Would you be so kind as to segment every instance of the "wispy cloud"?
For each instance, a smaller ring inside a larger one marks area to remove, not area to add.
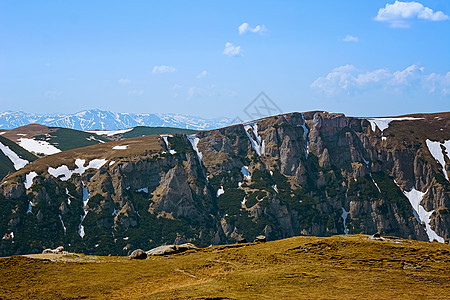
[[[434,12],[431,8],[423,6],[421,3],[413,1],[414,2],[407,2],[395,1],[395,4],[386,4],[385,8],[380,8],[377,15],[373,20],[389,23],[391,27],[398,28],[406,28],[410,27],[410,21],[416,19],[431,21],[441,21],[448,20],[450,16],[448,16],[441,11]]]
[[[195,95],[197,88],[198,87],[192,86],[194,87],[190,87],[188,90],[187,95],[187,99],[189,100]]]
[[[208,72],[205,70],[203,70],[203,71],[199,73],[196,77],[200,79],[201,78],[203,78],[207,76]]]
[[[257,33],[261,33],[265,31],[266,31],[266,27],[263,25],[256,25],[256,26],[252,28],[248,23],[244,22],[238,28],[239,34],[244,34],[248,32]]]
[[[227,42],[225,46],[225,50],[224,48],[223,53],[224,54],[228,56],[241,56],[243,51],[240,46],[234,46],[232,43],[228,42]]]
[[[346,42],[358,42],[359,40],[359,38],[351,35],[347,35],[344,39],[343,37],[343,41]]]
[[[157,66],[154,66],[152,72],[154,74],[164,73],[168,73],[175,72],[176,70],[174,67],[165,65],[161,65]]]
[[[123,78],[122,78],[118,80],[118,83],[121,84],[127,84],[131,83],[131,80]]]
[[[62,94],[62,92],[55,90],[49,90],[45,92],[44,95],[45,98],[51,99],[53,100],[59,98]]]
[[[420,88],[426,90],[431,93],[440,93],[444,95],[448,95],[450,91],[450,71],[446,74],[442,75],[434,73],[428,75],[424,73],[424,68],[414,64],[402,70],[392,72],[385,68],[368,71],[363,71],[358,69],[352,65],[346,65],[335,68],[325,76],[317,78],[311,85],[311,87],[328,95],[334,95],[342,93],[348,93],[375,88],[398,88],[407,87]]]
[[[133,96],[142,96],[144,94],[144,90],[138,90],[134,89],[136,90],[130,90],[128,93],[128,95]]]
[[[213,83],[211,85],[203,87],[191,86],[193,87],[188,88],[187,92],[187,96],[186,99],[189,100],[195,97],[210,97],[208,98],[217,97],[219,92],[220,95],[220,91],[217,91],[216,87]]]
[[[442,75],[440,74],[432,73],[427,76],[426,77],[424,81],[424,86],[428,89],[430,93],[440,93],[446,96],[450,96],[450,72],[446,72],[448,73]]]

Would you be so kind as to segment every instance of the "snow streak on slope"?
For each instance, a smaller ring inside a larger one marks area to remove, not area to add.
[[[87,188],[82,181],[83,200],[83,215],[81,215],[81,221],[79,225],[78,233],[82,239],[85,235],[84,227],[82,224],[88,212],[87,207],[87,205],[89,201],[89,193]]]
[[[435,231],[431,229],[430,222],[430,217],[434,211],[427,212],[420,204],[423,198],[426,193],[421,192],[417,190],[413,187],[410,192],[403,192],[408,199],[416,213],[419,218],[421,222],[425,223],[426,228],[426,232],[430,241],[436,240],[441,243],[444,243],[444,239],[438,235]]]
[[[187,137],[191,144],[193,148],[196,152],[198,156],[199,160],[200,164],[202,159],[202,154],[199,150],[198,147],[198,143],[200,139],[194,134],[192,135],[188,135]]]
[[[120,130],[139,126],[162,127],[172,127],[201,130],[206,130],[224,127],[229,125],[232,119],[228,118],[207,119],[191,116],[187,116],[176,114],[145,114],[117,113],[97,109],[83,111],[73,114],[34,114],[22,112],[13,112],[11,111],[0,113],[0,128],[5,129],[11,129],[33,123],[41,124],[46,126],[68,128],[87,131],[88,130]]]
[[[165,143],[166,147],[170,154],[176,154],[176,152],[177,151],[170,149],[168,139],[169,137],[173,137],[173,135],[160,135],[163,139]]]
[[[15,169],[18,170],[22,168],[27,164],[29,163],[28,161],[19,157],[15,152],[11,150],[8,146],[4,145],[0,142],[0,150],[6,155],[13,164]]]
[[[439,142],[431,141],[427,139],[426,142],[429,151],[436,161],[439,162],[442,167],[442,170],[448,182],[449,178],[446,169],[445,157],[441,148],[441,143]],[[448,158],[450,159],[450,141],[445,141],[442,145],[446,150]]]
[[[265,143],[258,134],[258,127],[256,122],[252,122],[254,123],[249,123],[243,124],[244,128],[245,131],[252,145],[253,149],[257,152],[258,156],[264,155],[265,153]],[[256,140],[253,139],[252,135],[248,132],[249,130],[250,128]]]
[[[345,234],[349,234],[349,231],[346,225],[346,221],[349,214],[350,213],[346,211],[344,207],[342,207],[342,212],[343,210],[341,217],[343,218],[344,232]]]
[[[247,166],[243,166],[241,169],[241,172],[246,180],[251,180],[251,173],[249,171]]]

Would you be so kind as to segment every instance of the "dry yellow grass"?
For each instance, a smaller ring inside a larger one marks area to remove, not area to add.
[[[25,257],[0,258],[0,299],[78,299],[82,298],[97,299],[225,299],[308,299],[312,298],[331,299],[381,299],[445,299],[450,291],[450,245],[395,239],[373,241],[362,235],[323,238],[311,237],[298,237],[266,243],[217,246],[166,257],[154,257],[143,261],[131,260],[125,257],[99,257],[76,254],[64,255],[33,255]]]

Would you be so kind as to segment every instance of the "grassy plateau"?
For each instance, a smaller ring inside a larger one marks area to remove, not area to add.
[[[0,258],[0,299],[288,299],[445,299],[450,293],[450,246],[446,244],[430,243],[393,238],[375,240],[363,235],[327,237],[297,237],[271,242],[215,246],[168,256],[154,257],[144,260],[131,260],[126,257],[112,257],[86,256],[82,254],[38,254]]]

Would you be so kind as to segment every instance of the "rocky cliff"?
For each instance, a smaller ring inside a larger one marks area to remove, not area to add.
[[[155,135],[102,144],[63,152],[39,159],[6,178],[0,186],[0,255],[35,252],[61,245],[70,250],[91,253],[124,255],[136,248],[149,248],[165,243],[192,242],[200,246],[232,242],[244,238],[249,241],[262,234],[270,240],[299,235],[326,236],[336,234],[377,233],[415,239],[443,241],[450,238],[450,198],[448,174],[450,159],[450,113],[413,115],[393,118],[357,118],[325,112],[309,112],[275,116],[240,125],[189,135]]]

